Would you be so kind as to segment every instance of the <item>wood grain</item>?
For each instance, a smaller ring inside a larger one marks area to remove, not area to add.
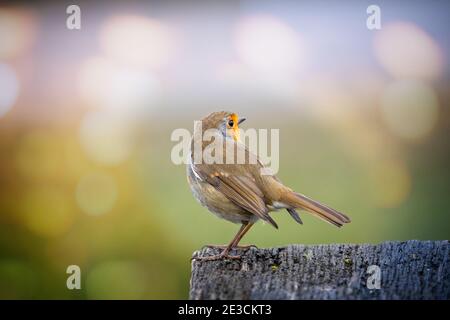
[[[283,247],[262,249],[252,248],[246,251],[241,260],[199,261],[193,260],[190,288],[190,299],[342,299],[450,299],[449,241],[422,241],[412,240],[404,242],[386,242],[374,245],[368,244],[293,245]],[[381,273],[380,289],[369,289],[366,282],[371,275],[367,268],[372,265],[378,266]],[[219,254],[219,249],[206,248],[200,251],[196,251],[193,256]]]

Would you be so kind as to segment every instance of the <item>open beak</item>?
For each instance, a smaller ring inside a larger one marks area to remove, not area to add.
[[[245,118],[240,118],[238,122],[238,126],[239,125],[247,119]]]

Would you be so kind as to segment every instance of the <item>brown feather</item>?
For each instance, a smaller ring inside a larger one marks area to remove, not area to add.
[[[342,225],[351,221],[349,217],[344,214],[324,205],[301,194],[287,190],[281,197],[281,201],[295,208],[303,209],[336,226],[341,227]]]
[[[250,189],[246,185],[250,181],[244,177],[228,176],[220,175],[216,177],[209,177],[207,181],[226,196],[232,202],[257,216],[261,219],[268,222],[273,226],[278,229],[278,226],[268,213],[269,211],[262,197],[261,191],[255,192],[251,189],[258,188],[254,185]]]
[[[244,144],[228,139],[223,140],[223,159],[222,164],[215,163],[211,164],[195,164],[195,172],[201,176],[202,180],[210,184],[233,203],[257,217],[270,223],[277,229],[277,224],[268,214],[275,202],[279,202],[286,205],[289,213],[297,222],[302,223],[295,209],[303,209],[324,220],[339,227],[351,221],[346,215],[294,191],[283,185],[281,181],[274,175],[262,175],[261,171],[264,167],[255,154],[251,153]],[[219,127],[226,117],[233,114],[229,112],[224,111],[212,113],[202,120],[202,135],[205,130]],[[233,149],[235,160],[234,164],[226,164],[225,155]],[[236,163],[236,156],[242,151],[245,155],[246,163]],[[201,145],[203,150],[213,141],[202,141]],[[194,146],[194,138],[191,145]]]

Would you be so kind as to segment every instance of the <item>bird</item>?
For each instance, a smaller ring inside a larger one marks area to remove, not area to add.
[[[337,227],[341,227],[351,221],[348,216],[330,207],[312,199],[285,186],[275,174],[263,173],[264,167],[256,154],[252,153],[240,139],[240,126],[247,119],[239,118],[237,113],[226,111],[211,112],[194,126],[194,134],[191,140],[190,151],[186,167],[187,180],[193,195],[201,205],[220,218],[240,225],[238,232],[228,245],[206,245],[210,247],[223,249],[219,254],[192,258],[198,260],[240,259],[242,255],[231,255],[232,249],[247,249],[251,246],[238,246],[239,242],[255,223],[259,220],[265,221],[278,230],[278,225],[268,213],[285,209],[292,218],[299,224],[303,223],[297,210],[303,210]],[[201,158],[197,159],[198,152],[204,156],[208,148],[212,149],[215,145],[218,155],[211,151],[212,157],[224,161],[207,161]],[[225,153],[234,151],[232,161],[225,161]],[[236,155],[240,153],[245,156],[246,161],[236,161]],[[214,139],[205,139],[205,132],[213,132]]]

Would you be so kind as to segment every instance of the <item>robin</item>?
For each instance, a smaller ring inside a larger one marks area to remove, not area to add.
[[[285,209],[297,223],[303,224],[301,219],[296,209],[304,210],[325,221],[338,227],[350,222],[349,218],[344,214],[294,191],[284,185],[274,174],[267,174],[264,167],[255,154],[251,153],[245,145],[240,142],[239,126],[245,119],[232,112],[221,111],[212,113],[201,120],[200,125],[194,129],[194,135],[191,142],[191,153],[188,160],[187,171],[187,179],[194,197],[206,208],[219,217],[241,225],[239,230],[231,242],[225,246],[207,245],[224,249],[219,255],[194,258],[201,260],[215,260],[224,258],[233,259],[239,259],[241,255],[230,255],[231,249],[246,248],[250,246],[238,246],[241,239],[258,220],[263,220],[278,229],[278,225],[269,214],[269,212]],[[216,161],[198,161],[195,147],[199,145],[202,154],[214,144],[219,145],[223,152],[211,152]],[[204,132],[216,132],[214,139],[204,139]],[[233,162],[225,161],[225,155],[233,150]],[[236,155],[244,155],[246,161],[236,161]]]

